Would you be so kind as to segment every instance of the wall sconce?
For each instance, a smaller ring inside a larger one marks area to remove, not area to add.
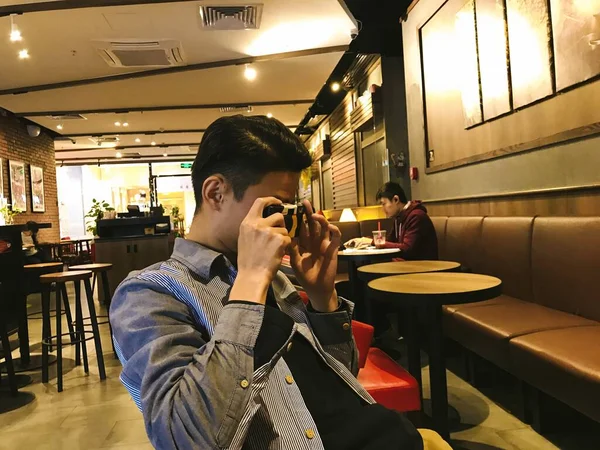
[[[352,210],[353,209],[347,208],[343,209],[339,222],[356,222],[357,220],[355,215]]]

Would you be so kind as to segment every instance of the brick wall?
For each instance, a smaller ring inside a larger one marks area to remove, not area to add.
[[[10,187],[8,160],[23,161],[25,165],[27,201],[27,211],[15,217],[15,224],[21,224],[31,220],[41,223],[51,223],[53,228],[40,230],[39,235],[40,241],[54,241],[59,239],[59,223],[56,176],[54,144],[52,137],[43,131],[38,137],[33,138],[28,135],[25,122],[9,114],[4,114],[0,109],[0,158],[2,158],[2,166],[4,195],[10,204]],[[30,174],[30,167],[32,163],[36,166],[42,167],[44,172],[45,213],[32,213]]]

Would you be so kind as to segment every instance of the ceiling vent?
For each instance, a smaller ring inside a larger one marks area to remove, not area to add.
[[[238,30],[259,29],[261,20],[263,7],[263,4],[249,4],[251,5],[233,6],[201,6],[199,11],[201,22],[201,28],[209,30]]]
[[[159,67],[178,66],[185,65],[183,50],[179,41],[167,39],[157,40],[133,40],[111,41],[92,41],[92,43],[98,53],[110,67]]]
[[[248,105],[247,106],[239,105],[237,106],[228,106],[219,108],[220,113],[228,113],[237,112],[250,113],[253,111],[253,107]]]
[[[47,117],[53,120],[63,121],[70,120],[87,120],[85,117],[79,114],[67,114],[63,115],[52,115]]]

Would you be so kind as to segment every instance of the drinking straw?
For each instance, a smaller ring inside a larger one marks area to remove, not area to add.
[[[379,220],[378,223],[378,231],[381,231],[381,225]]]

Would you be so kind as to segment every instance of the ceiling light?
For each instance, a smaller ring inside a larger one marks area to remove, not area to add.
[[[130,124],[126,121],[122,123],[123,128],[124,127],[128,127],[129,125]]]
[[[167,157],[169,155],[167,153],[163,153],[163,157]]]
[[[122,154],[121,152],[117,152],[115,156],[117,157],[115,158],[122,158]]]
[[[63,130],[63,125],[61,124],[59,124],[55,127],[59,130]]]
[[[156,144],[155,140],[154,142],[153,140],[151,143],[151,146],[155,146]]]
[[[13,42],[17,42],[22,41],[22,37],[21,33],[17,27],[14,20],[16,14],[12,14],[10,15],[11,21],[11,26],[10,41]]]
[[[20,59],[28,59],[30,56],[27,49],[22,49],[24,50],[20,50],[18,55]]]
[[[269,112],[268,114],[267,112],[267,116],[268,118],[272,118],[273,116],[273,114]]]
[[[340,89],[341,88],[340,83],[336,82],[335,82],[331,84],[331,90],[334,92],[338,92]]]
[[[114,125],[118,127],[122,126],[121,125],[121,122],[120,121],[116,121],[115,123],[114,121]]]
[[[141,142],[140,138],[136,138],[135,141],[136,143],[140,143]]]
[[[249,81],[253,81],[255,80],[257,76],[257,72],[256,69],[255,69],[248,64],[246,64],[244,74],[245,78]]]

